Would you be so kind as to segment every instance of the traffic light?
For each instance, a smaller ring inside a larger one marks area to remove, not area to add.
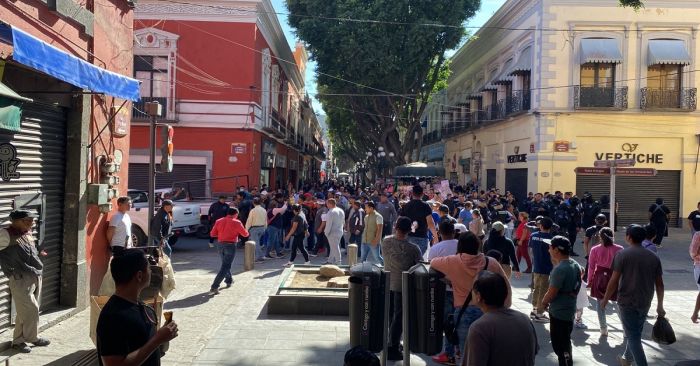
[[[161,160],[159,172],[164,173],[168,173],[172,172],[173,168],[173,142],[174,130],[172,126],[167,124],[161,126]]]

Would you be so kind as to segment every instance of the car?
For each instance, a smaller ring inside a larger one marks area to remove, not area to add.
[[[148,225],[148,211],[149,197],[146,191],[134,189],[128,189],[127,194],[131,199],[132,203],[132,207],[129,212],[132,222],[132,239],[135,246],[146,245],[147,241]],[[175,201],[173,209],[173,234],[169,240],[170,246],[174,245],[182,234],[185,234],[197,232],[201,225],[200,210],[200,205],[188,203],[187,201]],[[161,197],[171,190],[159,190],[155,192],[156,194],[155,211],[160,208]]]

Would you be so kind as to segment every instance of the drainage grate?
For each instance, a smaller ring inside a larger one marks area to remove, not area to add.
[[[96,350],[86,351],[85,353],[82,357],[71,365],[73,366],[95,366],[99,365],[97,356],[97,352]]]

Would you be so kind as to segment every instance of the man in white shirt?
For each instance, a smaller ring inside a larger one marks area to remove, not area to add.
[[[111,248],[113,255],[118,255],[125,249],[133,247],[131,226],[132,226],[131,220],[128,212],[131,206],[131,202],[130,198],[126,196],[118,197],[117,204],[118,212],[113,215],[109,222],[109,226],[107,230],[106,236]],[[140,244],[147,245],[146,243],[138,243]]]
[[[340,242],[343,235],[343,229],[345,222],[345,216],[344,211],[336,206],[336,200],[332,198],[326,201],[326,204],[329,210],[326,216],[324,232],[328,240],[330,248],[330,254],[327,261],[328,264],[342,264],[342,259],[340,251]]]
[[[267,228],[267,212],[261,205],[260,198],[256,197],[253,201],[254,208],[250,211],[245,227],[248,231],[250,235],[249,237],[251,241],[255,242],[256,246],[256,256],[255,263],[262,263],[264,260],[264,254],[262,246],[261,239]]]

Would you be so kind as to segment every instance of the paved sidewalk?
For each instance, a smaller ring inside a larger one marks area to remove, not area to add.
[[[174,318],[179,324],[180,336],[171,342],[169,353],[163,359],[163,365],[234,365],[238,366],[271,365],[342,365],[344,352],[350,348],[348,319],[344,317],[293,317],[267,316],[265,306],[268,294],[277,286],[284,261],[277,260],[258,265],[254,271],[241,273],[243,256],[239,249],[234,265],[235,284],[212,298],[206,295],[219,263],[215,250],[209,249],[205,241],[185,237],[176,247],[174,255],[178,286],[166,304],[166,309],[174,310]],[[700,359],[700,351],[697,347],[698,327],[689,321],[697,292],[692,276],[692,265],[687,254],[689,235],[686,231],[674,231],[660,253],[664,265],[666,288],[666,309],[679,341],[672,346],[661,346],[650,340],[652,318],[645,328],[645,348],[651,365],[673,365],[680,360]],[[30,355],[16,355],[12,365],[69,365],[86,351],[94,348],[88,336],[89,324],[89,310],[79,314],[41,333],[53,341],[51,347],[35,349]],[[577,365],[616,365],[615,356],[622,352],[622,334],[619,319],[611,310],[608,314],[610,337],[599,338],[595,308],[591,307],[583,313],[590,330],[573,330],[574,358]],[[556,365],[556,360],[549,343],[548,325],[536,324],[541,348],[536,365]],[[523,276],[522,280],[514,280],[514,307],[525,313],[529,313],[529,277]],[[412,365],[432,365],[429,357],[413,355]],[[313,263],[321,263],[324,258],[313,258]]]

